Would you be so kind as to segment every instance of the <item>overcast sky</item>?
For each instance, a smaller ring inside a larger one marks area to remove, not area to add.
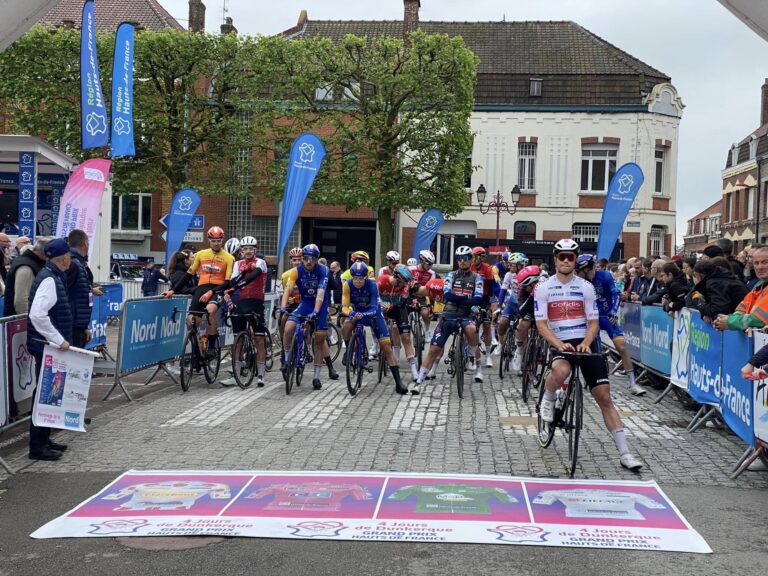
[[[730,145],[742,139],[758,127],[760,118],[760,91],[768,70],[761,62],[768,63],[768,44],[714,0],[421,0],[420,19],[426,20],[471,21],[526,20],[572,20],[611,43],[670,76],[686,107],[681,121],[677,193],[678,239],[683,235],[685,220],[719,199],[722,183],[720,175]],[[295,26],[301,9],[306,9],[310,19],[322,20],[367,19],[403,19],[403,0],[259,0],[227,0],[228,13],[241,34],[271,35]],[[203,0],[207,8],[205,27],[214,33],[223,21],[224,0]],[[188,14],[188,0],[160,0],[161,4],[186,27]]]

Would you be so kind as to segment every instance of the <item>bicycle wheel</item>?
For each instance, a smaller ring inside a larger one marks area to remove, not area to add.
[[[523,363],[522,368],[523,372],[522,377],[522,387],[521,391],[522,395],[522,400],[527,403],[530,396],[530,391],[533,386],[535,381],[536,359],[536,345],[535,340],[529,337],[526,346],[523,357]]]
[[[248,331],[237,334],[231,348],[231,353],[233,373],[236,382],[240,388],[244,389],[248,388],[251,384],[255,375],[255,351]]]
[[[341,351],[342,345],[341,346],[342,341],[339,329],[335,324],[329,323],[326,339],[328,344],[331,360],[332,362],[337,359]]]
[[[346,351],[346,376],[348,392],[351,396],[355,396],[359,389],[363,379],[357,377],[362,373],[362,355],[359,348],[364,345],[357,333],[353,334]]]
[[[417,366],[420,370],[422,363],[422,356],[425,344],[424,339],[425,339],[422,322],[418,313],[414,313],[411,320],[411,329],[413,336],[413,343],[417,362]]]
[[[271,371],[274,365],[274,350],[273,346],[272,337],[269,331],[265,331],[264,337],[265,357],[265,367],[266,371]]]
[[[551,443],[554,437],[555,429],[554,423],[549,423],[542,420],[540,410],[540,405],[543,398],[546,378],[545,377],[540,380],[539,385],[538,401],[536,405],[537,419],[537,436],[539,444],[542,448],[547,448]]]
[[[297,377],[297,356],[298,348],[297,335],[294,333],[291,339],[288,355],[286,359],[285,382],[285,387],[286,395],[290,395],[293,387],[294,382]]]
[[[203,356],[203,368],[205,379],[209,384],[213,384],[217,378],[221,362],[221,345],[217,342],[212,352],[212,355],[208,356],[207,349]],[[210,338],[207,346],[210,347]]]
[[[461,332],[459,332],[457,338],[461,339],[456,343],[455,350],[455,363],[457,368],[456,371],[456,385],[459,398],[463,398],[464,390],[464,367],[466,362],[465,355],[465,348]]]
[[[378,378],[377,383],[381,383],[381,382],[388,371],[388,366],[386,358],[384,353],[380,353],[378,360]]]
[[[189,389],[193,375],[193,366],[195,357],[199,357],[198,345],[196,336],[194,332],[190,331],[187,336],[184,350],[179,360],[179,378],[182,391],[185,392]]]
[[[452,377],[456,372],[455,353],[456,343],[456,339],[455,335],[452,339],[448,354],[446,356],[444,361],[447,365],[447,373]]]
[[[574,477],[577,463],[579,439],[582,425],[583,411],[583,393],[581,383],[577,376],[571,383],[571,391],[565,411],[565,430],[568,437],[569,459],[569,471],[570,479]]]

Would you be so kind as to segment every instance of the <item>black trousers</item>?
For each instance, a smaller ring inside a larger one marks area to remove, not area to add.
[[[29,447],[29,454],[38,454],[47,449],[50,441],[50,435],[51,429],[47,427],[43,427],[35,426],[30,418]],[[34,355],[35,365],[35,389],[33,392],[33,405],[32,407],[33,413],[35,408],[36,390],[41,368],[42,356]]]
[[[72,340],[71,345],[78,348],[85,348],[86,344],[86,329],[73,328]]]

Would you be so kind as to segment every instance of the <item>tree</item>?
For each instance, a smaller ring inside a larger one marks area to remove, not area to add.
[[[309,38],[292,41],[274,39],[263,47],[270,55],[264,57],[282,84],[274,86],[273,97],[283,98],[281,131],[313,129],[319,132],[326,145],[328,165],[317,178],[310,196],[317,202],[344,205],[349,211],[368,206],[376,210],[381,240],[381,259],[394,243],[394,215],[397,210],[422,210],[438,208],[448,215],[459,213],[467,203],[464,185],[466,158],[471,155],[472,141],[469,119],[472,109],[477,59],[460,38],[425,34],[419,31],[411,35],[411,48],[407,50],[401,38],[362,38],[349,35],[337,44],[326,38]],[[272,196],[282,193],[285,165],[278,165],[272,175]]]

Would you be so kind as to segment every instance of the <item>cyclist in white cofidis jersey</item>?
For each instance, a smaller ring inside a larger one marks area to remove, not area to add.
[[[597,356],[569,357],[564,352],[598,353],[599,315],[594,287],[587,281],[574,275],[575,265],[580,246],[570,238],[557,241],[554,248],[556,275],[538,284],[534,294],[535,315],[538,331],[552,346],[551,370],[545,382],[545,389],[540,407],[541,418],[546,422],[553,422],[556,391],[566,383],[570,375],[572,362],[578,362],[588,388],[600,407],[607,427],[619,452],[621,466],[637,472],[643,464],[630,453],[621,419],[611,398],[607,367],[603,359]]]

